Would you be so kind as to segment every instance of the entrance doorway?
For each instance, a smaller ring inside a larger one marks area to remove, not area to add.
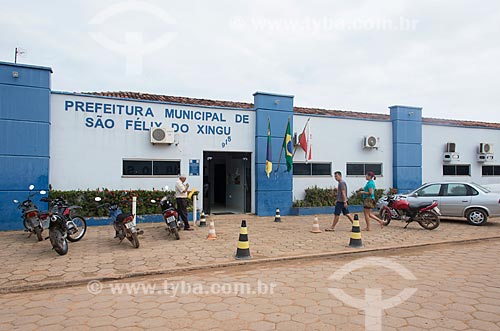
[[[213,214],[229,214],[246,213],[251,211],[251,153],[235,152],[204,152],[203,159],[203,209],[206,213]]]

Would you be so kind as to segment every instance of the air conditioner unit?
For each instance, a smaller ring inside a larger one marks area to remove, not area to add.
[[[459,153],[449,152],[445,152],[443,156],[443,160],[444,162],[459,161],[460,159]]]
[[[446,150],[445,152],[451,153],[455,153],[456,151],[456,144],[452,142],[448,142],[446,145]]]
[[[363,147],[366,148],[378,148],[379,146],[379,138],[375,136],[371,135],[370,136],[366,136],[364,139],[364,142]]]
[[[493,145],[488,143],[480,143],[479,148],[479,153],[484,154],[489,154],[493,153]]]
[[[477,154],[477,161],[480,162],[490,162],[494,160],[494,155],[492,154],[486,154],[482,153],[484,154]]]
[[[300,135],[302,135],[296,132],[295,134],[294,132],[293,141],[293,145],[295,146],[300,145]]]
[[[150,131],[150,140],[152,144],[170,144],[174,143],[174,131],[173,129],[161,128],[151,128]]]

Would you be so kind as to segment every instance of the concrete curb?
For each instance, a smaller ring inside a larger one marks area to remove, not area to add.
[[[303,259],[317,259],[329,257],[344,256],[371,253],[385,252],[444,245],[464,243],[468,244],[478,242],[497,240],[500,239],[500,235],[481,238],[442,241],[438,242],[431,242],[409,245],[383,247],[379,248],[351,248],[345,247],[349,250],[342,251],[279,257],[273,258],[265,258],[249,260],[238,260],[208,265],[201,265],[197,266],[173,268],[164,270],[156,270],[141,272],[133,272],[122,275],[88,278],[81,279],[73,281],[66,281],[28,285],[5,287],[0,288],[0,294],[17,293],[78,286],[87,284],[91,281],[108,282],[133,278],[163,275],[170,275],[176,273],[182,273],[220,268],[225,268],[243,265],[254,265],[263,264],[286,261],[291,261]]]

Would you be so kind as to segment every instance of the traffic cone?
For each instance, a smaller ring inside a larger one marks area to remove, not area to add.
[[[275,218],[274,222],[281,222],[280,212],[279,208],[276,208],[276,211]]]
[[[249,259],[251,258],[250,254],[248,236],[248,230],[246,224],[246,220],[242,220],[239,238],[239,240],[235,257],[237,259]]]
[[[311,232],[314,233],[320,233],[323,231],[320,228],[318,218],[316,217],[315,216]]]
[[[217,238],[215,230],[214,221],[210,221],[209,226],[208,236],[207,239],[209,240],[213,240],[217,239]]]
[[[206,217],[203,211],[202,211],[200,216],[199,227],[205,227],[206,225]]]
[[[359,218],[357,214],[355,214],[352,226],[352,231],[350,240],[349,245],[350,246],[348,247],[359,248],[363,246],[361,236],[360,226],[359,222]]]

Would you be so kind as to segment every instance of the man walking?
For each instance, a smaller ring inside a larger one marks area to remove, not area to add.
[[[343,213],[349,219],[352,224],[353,220],[350,214],[349,215],[347,196],[347,186],[346,182],[342,179],[342,175],[340,171],[336,171],[334,174],[335,179],[338,183],[337,195],[335,208],[334,215],[334,219],[331,228],[327,228],[326,231],[333,231],[339,220],[340,213]]]
[[[175,185],[175,194],[178,214],[184,223],[184,230],[190,231],[194,230],[190,226],[188,221],[187,208],[187,199],[189,184],[184,184],[186,180],[186,176],[183,174],[181,174]]]

